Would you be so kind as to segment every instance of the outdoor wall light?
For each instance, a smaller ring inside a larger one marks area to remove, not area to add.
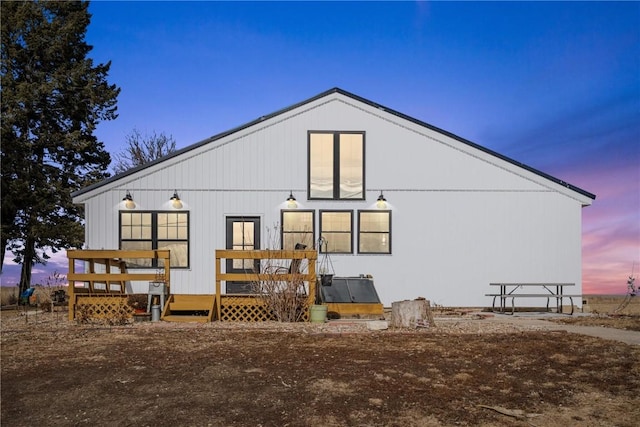
[[[293,208],[292,209],[297,207],[297,202],[291,191],[290,190],[290,194],[286,201],[289,208]]]
[[[135,206],[135,202],[134,202],[130,192],[127,189],[125,197],[122,199],[125,203],[125,207],[128,209],[134,209],[136,205]]]
[[[378,198],[376,204],[379,209],[384,209],[387,207],[386,198],[384,198],[382,191],[381,192]]]
[[[177,190],[175,190],[172,197],[170,199],[174,208],[177,209],[181,209],[183,206],[183,202],[182,204],[181,200],[178,195]]]

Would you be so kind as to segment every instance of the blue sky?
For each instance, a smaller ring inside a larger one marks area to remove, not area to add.
[[[125,147],[125,136],[135,128],[143,132],[164,132],[173,136],[181,148],[301,101],[335,86],[446,130],[574,184],[597,195],[594,205],[583,210],[584,292],[623,293],[634,262],[636,275],[640,268],[640,2],[171,2],[97,2],[90,3],[93,18],[86,38],[94,48],[90,56],[97,62],[112,61],[109,80],[122,88],[118,103],[119,119],[99,125],[97,133],[112,155]],[[10,264],[2,277],[3,285],[12,280]],[[59,270],[66,270],[63,259]]]

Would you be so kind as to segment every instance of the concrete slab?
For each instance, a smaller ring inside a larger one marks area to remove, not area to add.
[[[368,321],[367,324],[367,329],[370,330],[384,330],[388,329],[389,326],[387,321],[383,320],[379,320],[375,321]]]
[[[551,313],[515,313],[514,315],[496,314],[492,318],[488,318],[484,321],[510,322],[516,324],[525,324],[534,326],[549,330],[558,330],[622,342],[631,345],[640,345],[640,332],[613,328],[590,326],[583,326],[564,324],[547,321],[553,318],[561,318],[567,315]]]

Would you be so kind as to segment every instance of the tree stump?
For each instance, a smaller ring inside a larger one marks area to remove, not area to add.
[[[415,300],[407,300],[392,303],[392,327],[399,327],[410,328],[425,327],[429,326],[434,327],[435,323],[430,307],[430,301],[423,299],[417,299]]]

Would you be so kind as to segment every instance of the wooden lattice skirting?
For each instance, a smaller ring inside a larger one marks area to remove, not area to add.
[[[234,296],[222,295],[219,320],[224,321],[238,321],[249,322],[272,321],[277,320],[274,314],[270,311],[265,302],[258,297],[250,295],[244,296]],[[307,309],[302,317],[301,321],[308,321],[310,316]]]
[[[127,304],[127,295],[101,296],[90,296],[78,295],[76,300],[75,311],[75,319],[81,316],[85,319],[102,319],[129,318],[133,318],[133,309]]]
[[[221,300],[220,320],[225,321],[265,321],[274,320],[273,314],[269,310],[265,303],[256,297],[249,296],[244,297],[223,296]]]

